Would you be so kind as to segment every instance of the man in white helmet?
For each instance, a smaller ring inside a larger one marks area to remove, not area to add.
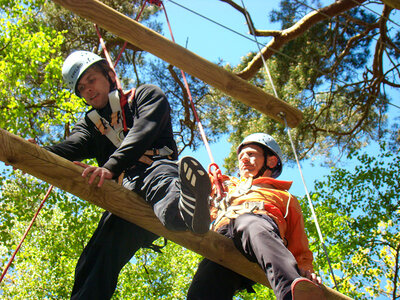
[[[314,273],[312,264],[313,256],[309,248],[301,210],[298,200],[287,191],[293,183],[275,179],[282,173],[282,153],[280,147],[270,135],[262,133],[255,133],[245,138],[237,149],[240,179],[223,175],[221,179],[227,196],[220,199],[214,199],[211,209],[212,228],[216,231],[232,239],[236,247],[251,261],[258,263],[265,273],[277,299],[294,300],[306,299],[310,300],[325,299],[322,290],[319,286],[321,279]],[[204,259],[200,264],[188,292],[187,300],[222,300],[231,299],[238,290],[246,289],[250,292],[254,292],[252,288],[254,282],[208,259]],[[214,182],[213,193],[216,193],[216,183]]]
[[[77,96],[82,98],[92,107],[74,127],[70,136],[63,142],[45,148],[50,151],[72,161],[84,168],[82,176],[88,178],[88,184],[97,183],[100,188],[105,180],[120,178],[124,187],[134,191],[143,197],[153,208],[155,214],[164,226],[171,230],[190,230],[196,233],[203,234],[209,230],[210,220],[208,204],[208,198],[211,186],[208,174],[194,158],[186,157],[177,162],[177,149],[173,136],[170,113],[170,107],[165,95],[159,88],[153,85],[143,85],[126,95],[116,88],[116,75],[103,58],[88,51],[76,51],[67,57],[62,68],[64,80]],[[119,272],[139,248],[146,247],[156,249],[152,243],[158,236],[138,226],[105,211],[95,232],[82,253],[76,267],[72,299],[110,299],[116,287]],[[98,163],[98,167],[87,165],[78,161],[94,157]],[[130,101],[119,101],[126,96]]]

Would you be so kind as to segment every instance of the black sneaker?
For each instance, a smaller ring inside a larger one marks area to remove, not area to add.
[[[196,159],[187,156],[182,158],[178,163],[179,169],[179,173],[181,184],[181,194],[179,202],[179,210],[188,228],[195,233],[203,234],[209,230],[210,224],[210,216],[208,200],[211,190],[211,183],[207,172]]]

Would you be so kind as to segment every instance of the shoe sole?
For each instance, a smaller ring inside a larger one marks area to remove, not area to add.
[[[211,190],[211,185],[210,180],[208,174],[204,169],[199,162],[192,157],[183,157],[179,162],[179,171],[181,183],[188,187],[196,199],[195,203],[194,212],[192,219],[192,226],[193,232],[202,234],[209,231],[210,219],[210,215],[208,202],[208,198],[210,194]]]
[[[323,291],[318,285],[314,283],[310,280],[306,278],[298,278],[293,281],[291,288],[292,292],[292,300],[305,300],[303,299],[312,300],[321,300],[326,299],[324,295]]]

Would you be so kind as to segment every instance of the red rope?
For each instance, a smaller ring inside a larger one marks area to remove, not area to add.
[[[104,54],[109,65],[112,70],[114,71],[117,89],[119,90],[120,94],[120,104],[122,112],[124,132],[128,132],[126,121],[125,111],[124,108],[127,102],[127,100],[126,96],[123,92],[121,84],[118,77],[116,74],[115,69],[112,63],[111,58],[108,52],[104,41],[96,24],[94,24],[101,45],[103,49]]]
[[[116,60],[114,64],[114,66],[115,68],[120,59],[122,55],[122,54],[125,50],[127,45],[127,41],[125,41],[123,46],[120,51],[119,55],[118,55]],[[138,21],[142,13],[143,12],[147,2],[147,0],[143,3],[143,4],[140,11],[137,15],[135,19],[135,21]],[[154,1],[158,2],[156,1],[158,0],[149,0],[152,5]],[[160,6],[159,4],[158,6]]]
[[[193,113],[202,138],[204,144],[211,162],[209,169],[213,167],[216,169],[210,173],[214,176],[215,181],[217,184],[218,196],[222,196],[224,193],[224,189],[222,183],[220,180],[220,176],[218,176],[221,172],[218,166],[215,162],[203,127],[197,113],[193,100],[189,86],[187,81],[186,74],[180,69],[182,75],[185,87],[187,91]],[[147,2],[158,6],[162,8],[164,12],[171,37],[172,41],[175,42],[168,16],[163,1],[159,0],[145,0],[140,11],[134,20],[138,21],[144,9]],[[115,68],[122,54],[126,47],[127,43],[126,40],[120,52],[113,67],[110,57],[107,50],[103,39],[98,29],[97,25],[95,25],[96,29],[99,39],[107,60],[109,64],[115,72]],[[117,87],[121,92],[121,108],[126,104],[126,95],[123,94],[121,86],[119,81],[117,77]],[[126,124],[124,110],[122,110],[123,114],[124,125],[124,129],[126,132]]]
[[[188,83],[186,78],[186,74],[180,69],[182,75],[185,87],[187,91],[191,106],[193,113],[201,135],[204,144],[211,162],[209,169],[209,173],[214,177],[214,181],[216,184],[218,197],[223,197],[225,190],[222,183],[221,179],[222,173],[218,166],[215,162],[204,130],[201,122],[198,116],[192,97]],[[161,4],[165,14],[172,41],[175,43],[175,40],[172,31],[171,27],[165,7],[161,0]],[[215,169],[214,171],[210,171],[213,166]]]
[[[19,244],[13,254],[11,258],[3,272],[0,278],[0,283],[1,283],[9,268],[15,257],[26,237],[38,215],[45,202],[49,196],[53,186],[51,185],[48,190],[45,196],[35,214],[24,234]]]
[[[123,46],[117,58],[115,63],[113,64],[110,56],[108,52],[104,41],[96,24],[94,24],[101,45],[103,49],[104,54],[108,63],[110,67],[114,72],[116,75],[115,68],[123,53],[127,45],[127,42],[125,41]],[[127,96],[130,92],[134,95],[132,90],[125,94],[122,89],[121,83],[120,82],[118,78],[118,76],[115,76],[117,88],[119,90],[120,94],[120,106],[122,111],[123,121],[124,132],[128,131],[126,120],[125,112],[124,108],[128,101]],[[148,1],[153,4],[160,6],[159,1],[157,0],[147,0],[143,3],[142,7],[135,20],[137,21],[140,17],[144,9],[147,2]]]

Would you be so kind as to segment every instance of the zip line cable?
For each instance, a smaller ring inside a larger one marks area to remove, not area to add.
[[[172,0],[170,0],[168,1],[192,13],[202,18],[215,24],[244,38],[253,42],[255,41],[249,37],[222,24],[195,11],[176,2]]]
[[[187,7],[172,0],[168,1],[198,16],[219,26],[240,36],[248,40],[257,44],[259,48],[261,44],[264,48],[264,44],[258,42],[258,41],[251,38],[222,24],[207,17]],[[343,84],[348,84],[340,78],[334,77],[329,73],[323,71],[315,67],[307,66],[308,68],[317,72],[320,74],[337,81]],[[270,47],[271,51],[284,57],[292,61],[292,62],[299,63],[297,59],[290,56],[286,54],[279,50]],[[396,108],[400,109],[400,106],[392,103],[385,99],[381,99],[381,101]],[[373,95],[374,99],[378,99],[378,96]],[[300,4],[304,4],[296,0]],[[357,89],[357,91],[361,91],[361,89]],[[264,57],[261,55],[262,59]]]
[[[315,211],[305,182],[300,164],[297,156],[296,149],[294,146],[293,140],[291,135],[290,130],[285,117],[283,116],[284,121],[286,126],[290,142],[292,146],[293,153],[294,153],[300,174],[307,197],[309,206],[312,213],[313,220],[317,230],[321,245],[322,245],[330,270],[331,275],[335,287],[338,291],[338,287],[333,270],[326,246],[325,245],[323,237]],[[259,48],[259,51],[263,61],[264,67],[266,69],[271,85],[273,88],[276,97],[279,98],[274,85],[272,77],[271,77],[269,69],[263,56],[261,53],[261,49],[258,42],[254,29],[251,22],[246,8],[243,0],[241,0],[242,5],[245,12],[246,19],[248,26],[251,30],[255,40]]]

